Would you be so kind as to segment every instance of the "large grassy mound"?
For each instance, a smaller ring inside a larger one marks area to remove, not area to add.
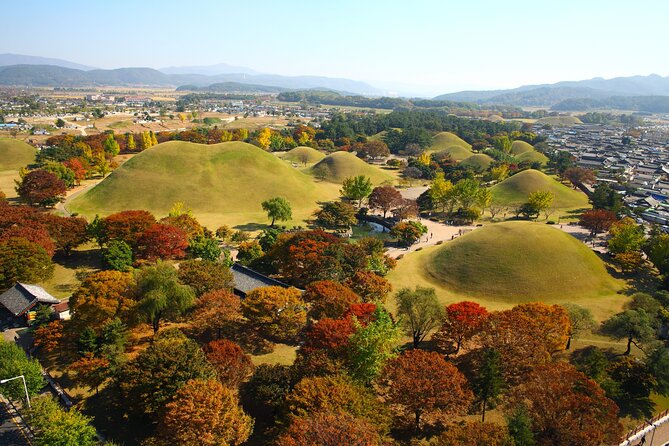
[[[562,209],[572,209],[585,207],[589,207],[587,196],[562,184],[548,176],[542,172],[532,169],[528,169],[508,178],[500,183],[492,187],[493,202],[502,205],[508,205],[521,204],[527,201],[528,195],[533,192],[540,191],[549,191],[554,194],[553,208]]]
[[[522,154],[528,152],[535,151],[534,147],[530,144],[524,141],[518,140],[517,140],[512,143],[511,152],[514,156]]]
[[[36,148],[23,141],[14,139],[0,138],[0,171],[11,170],[17,170],[27,165],[35,162]]]
[[[584,244],[565,232],[544,224],[528,222],[508,222],[486,226],[441,246],[430,255],[425,263],[425,273],[431,280],[460,295],[500,300],[515,303],[540,300],[547,301],[573,296],[601,296],[613,294],[619,289],[619,284],[608,274],[605,263]]]
[[[493,158],[485,154],[474,154],[464,159],[460,164],[471,166],[475,168],[479,168],[482,170],[486,170],[490,165],[493,161]]]
[[[304,146],[298,146],[285,153],[282,157],[282,159],[297,163],[314,164],[325,158],[325,155],[321,152],[317,150],[310,147]]]
[[[315,182],[312,178],[272,155],[252,145],[240,142],[230,142],[213,145],[205,145],[171,140],[137,155],[125,163],[99,184],[84,194],[73,199],[67,206],[71,210],[87,215],[106,214],[129,209],[146,209],[159,216],[167,214],[175,201],[183,201],[203,223],[213,227],[222,223],[231,224],[242,224],[252,222],[266,222],[267,218],[261,207],[261,202],[275,196],[285,197],[292,205],[294,221],[306,219],[317,207],[317,202],[332,199],[337,196],[337,186]]]
[[[327,156],[308,170],[307,172],[317,177],[323,178],[327,181],[334,183],[340,183],[346,178],[354,176],[363,175],[370,178],[374,184],[380,184],[386,182],[392,182],[395,178],[392,174],[377,167],[371,165],[349,152],[340,151],[331,154]]]
[[[467,151],[471,151],[471,145],[456,135],[450,132],[441,132],[434,136],[433,143],[430,147],[430,151],[440,151],[448,148],[452,146],[459,146],[466,149]]]

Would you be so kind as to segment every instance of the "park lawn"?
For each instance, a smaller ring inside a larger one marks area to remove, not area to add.
[[[387,277],[396,291],[404,287],[422,286],[435,288],[438,297],[444,305],[464,300],[474,300],[490,310],[507,309],[517,304],[537,300],[549,303],[574,303],[590,309],[596,320],[601,321],[620,311],[628,298],[621,294],[625,287],[624,281],[615,279],[609,275],[603,262],[583,244],[568,234],[541,224],[525,222],[512,222],[486,226],[451,242],[407,254],[399,260],[397,266]],[[505,231],[507,225],[527,225],[524,231]],[[395,311],[395,301],[391,298],[388,303],[389,310]]]
[[[171,140],[138,154],[114,171],[98,185],[68,202],[67,209],[91,218],[96,214],[105,215],[129,209],[145,209],[160,217],[167,215],[174,203],[180,201],[193,211],[194,216],[203,224],[213,229],[223,224],[232,226],[270,223],[260,204],[269,198],[280,196],[288,199],[292,208],[292,220],[281,224],[289,227],[302,225],[318,207],[318,202],[332,200],[339,196],[339,185],[326,182],[319,182],[271,154],[249,144],[234,142],[206,145]]]

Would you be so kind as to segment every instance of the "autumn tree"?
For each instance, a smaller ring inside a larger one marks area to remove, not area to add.
[[[155,217],[150,212],[143,210],[129,210],[113,214],[101,219],[98,236],[100,244],[105,244],[112,240],[124,240],[130,247],[135,247],[138,239],[144,231],[156,223]]]
[[[181,229],[174,226],[162,224],[154,224],[145,230],[140,236],[137,241],[136,254],[139,259],[150,261],[154,261],[158,259],[180,259],[185,257],[188,246],[188,241],[186,233]]]
[[[404,288],[399,291],[396,296],[397,308],[397,313],[408,335],[412,336],[414,349],[418,346],[432,330],[439,326],[444,312],[442,307],[436,295],[434,288],[426,288],[417,286],[415,290],[408,288]]]
[[[397,189],[392,186],[380,186],[373,189],[369,197],[368,202],[370,208],[383,211],[383,218],[385,219],[388,212],[400,205],[403,199],[401,194]]]
[[[358,271],[351,277],[346,280],[345,285],[361,297],[364,302],[376,302],[383,303],[388,295],[392,290],[392,285],[384,278],[370,271]]]
[[[354,206],[346,202],[338,201],[336,202],[327,202],[322,204],[320,209],[314,213],[317,225],[329,229],[344,229],[356,224],[357,222],[356,210]]]
[[[363,175],[357,175],[359,176],[349,177],[344,179],[340,193],[342,196],[351,201],[356,201],[358,208],[360,208],[364,199],[372,193],[372,184],[371,179]]]
[[[272,286],[258,288],[248,293],[242,303],[242,314],[248,319],[250,324],[266,337],[282,340],[288,340],[296,336],[306,323],[306,308],[299,291],[294,288],[285,288],[278,286]]]
[[[211,446],[226,445],[234,446],[244,443],[250,435],[253,429],[253,420],[242,409],[236,396],[230,389],[226,388],[214,379],[193,379],[188,381],[176,392],[172,401],[166,404],[164,412],[160,418],[157,430],[159,436],[166,444],[173,445],[194,446],[207,445]]]
[[[446,311],[439,330],[433,337],[440,349],[446,352],[457,354],[464,345],[475,335],[481,331],[487,319],[489,313],[485,308],[474,302],[466,301],[452,304],[446,307]]]
[[[107,322],[117,317],[124,321],[129,321],[136,303],[134,290],[135,281],[131,273],[113,271],[101,271],[88,275],[82,282],[70,299],[69,304],[73,314],[73,321],[80,326],[94,327],[99,328]]]
[[[123,378],[119,383],[121,394],[130,411],[137,413],[156,414],[163,410],[166,403],[172,400],[178,389],[192,379],[214,379],[217,375],[212,365],[207,361],[204,353],[195,341],[189,339],[179,331],[174,328],[163,332],[156,336],[151,344],[136,357],[123,365],[119,373]]]
[[[411,414],[415,424],[415,428],[419,431],[422,415],[428,415],[443,417],[465,414],[469,405],[473,399],[473,395],[468,386],[466,378],[462,375],[454,365],[444,360],[439,353],[415,349],[406,351],[388,363],[382,376],[388,383],[388,401],[401,414]]]
[[[137,304],[137,311],[146,321],[152,325],[154,335],[158,332],[162,319],[173,320],[191,308],[195,299],[195,295],[191,287],[183,284],[179,281],[177,270],[171,265],[160,261],[156,264],[142,268],[136,275],[137,289],[139,300]]]
[[[229,340],[222,339],[209,342],[204,348],[207,359],[216,369],[218,377],[222,384],[232,389],[237,389],[244,380],[253,373],[254,367],[250,357],[243,351],[239,345]]]
[[[531,419],[535,438],[539,444],[560,446],[612,444],[618,442],[623,428],[617,417],[618,407],[606,397],[603,390],[595,383],[568,363],[558,362],[538,367],[530,373],[522,383],[511,391],[510,404],[512,409],[520,405],[526,406]]]
[[[31,283],[40,282],[49,279],[53,274],[54,266],[48,253],[40,246],[23,238],[14,237],[0,242],[0,289],[6,289],[12,287],[16,282]]]
[[[349,309],[350,305],[360,302],[360,297],[347,287],[338,283],[331,281],[316,281],[308,285],[302,297],[305,301],[311,303],[311,308],[309,312],[310,317],[315,319],[328,318],[339,318]]]
[[[267,213],[268,217],[271,221],[270,226],[273,227],[276,220],[281,221],[289,221],[292,217],[292,210],[289,202],[284,197],[275,197],[261,202],[262,209]]]
[[[611,317],[602,323],[601,332],[618,340],[627,340],[627,346],[624,355],[630,355],[632,343],[639,348],[643,349],[640,344],[654,339],[656,335],[656,329],[654,325],[654,321],[644,309],[628,309]]]
[[[612,224],[618,221],[616,214],[610,211],[603,209],[593,209],[585,212],[580,216],[579,224],[595,234],[609,230]]]
[[[67,189],[65,182],[60,179],[53,173],[42,169],[38,169],[30,172],[23,177],[21,181],[17,181],[16,191],[22,200],[31,205],[38,205],[46,207],[52,206],[59,202],[63,199]]]
[[[211,338],[216,332],[216,338],[220,340],[222,333],[231,333],[233,328],[242,320],[241,305],[240,299],[229,291],[222,289],[207,292],[198,298],[192,318],[193,326],[200,332]]]
[[[436,446],[532,446],[524,443],[513,443],[506,428],[497,424],[481,422],[461,422],[463,423],[451,424],[445,432],[439,435],[433,445]]]
[[[389,426],[389,415],[383,405],[369,389],[354,382],[343,374],[338,376],[310,377],[303,379],[297,383],[291,393],[286,397],[286,406],[290,416],[299,418],[306,417],[322,412],[343,412],[357,418],[367,419],[379,432],[386,432]]]
[[[277,446],[311,446],[315,445],[326,446],[381,446],[383,443],[376,429],[365,418],[356,418],[349,414],[340,412],[334,413],[320,412],[307,417],[293,419],[287,430],[277,439]]]

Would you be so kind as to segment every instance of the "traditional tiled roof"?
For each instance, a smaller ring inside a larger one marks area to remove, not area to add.
[[[235,285],[234,286],[234,290],[244,295],[257,288],[271,286],[278,286],[288,288],[288,285],[278,280],[268,277],[242,265],[235,263],[231,269]]]
[[[14,286],[0,295],[0,304],[3,306],[15,316],[20,316],[27,312],[35,305],[39,303],[46,304],[56,304],[60,302],[41,287],[34,285],[23,284],[17,282]]]

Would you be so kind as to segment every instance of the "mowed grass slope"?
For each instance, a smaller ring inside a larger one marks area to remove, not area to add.
[[[411,254],[400,260],[397,267],[388,277],[395,289],[417,285],[435,287],[442,303],[448,303],[466,299],[476,300],[490,309],[503,309],[523,302],[540,301],[551,303],[573,302],[590,308],[599,320],[604,319],[622,308],[626,298],[615,294],[624,287],[624,282],[610,277],[603,261],[584,244],[568,234],[548,225],[530,222],[507,222],[484,226],[452,241]]]
[[[510,205],[521,204],[527,201],[528,195],[533,192],[540,191],[550,191],[554,196],[553,207],[561,209],[572,209],[589,207],[587,196],[581,192],[572,189],[564,185],[540,171],[529,169],[508,178],[500,183],[492,187],[493,202],[502,205]]]
[[[396,178],[394,174],[367,163],[351,153],[342,151],[331,153],[322,160],[306,171],[307,172],[317,177],[323,177],[326,181],[339,184],[346,178],[361,175],[371,178],[373,184],[377,185],[388,182],[393,182]]]
[[[312,178],[272,155],[252,145],[240,142],[231,142],[212,145],[206,145],[177,141],[171,141],[156,146],[135,156],[120,167],[98,185],[84,194],[73,199],[67,206],[69,210],[92,216],[97,213],[103,215],[129,209],[146,209],[159,216],[167,215],[174,202],[183,201],[201,222],[211,227],[225,223],[233,225],[253,222],[266,223],[267,219],[260,202],[275,196],[285,197],[292,205],[294,223],[308,218],[317,207],[317,201],[329,200],[338,196],[338,188],[333,185],[316,183]]]
[[[326,155],[319,151],[310,147],[304,146],[299,146],[292,149],[281,156],[282,159],[297,163],[301,163],[312,164],[316,163],[323,159]]]
[[[0,138],[0,171],[14,170],[17,171],[22,167],[35,162],[35,158],[37,152],[36,148],[25,142],[20,140],[4,138]]]

